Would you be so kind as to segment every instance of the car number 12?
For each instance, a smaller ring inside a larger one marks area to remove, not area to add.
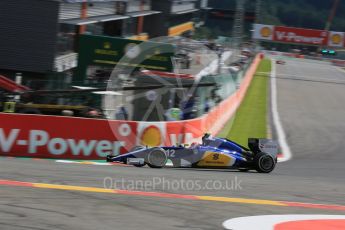
[[[167,153],[169,157],[175,157],[175,155],[176,151],[174,149],[171,149],[167,150]]]

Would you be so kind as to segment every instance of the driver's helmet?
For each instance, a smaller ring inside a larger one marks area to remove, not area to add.
[[[190,147],[190,149],[194,149],[198,147],[199,145],[199,143],[195,142],[193,142]]]
[[[207,140],[209,140],[211,138],[211,134],[207,133],[206,132],[202,138],[202,144],[205,145]]]

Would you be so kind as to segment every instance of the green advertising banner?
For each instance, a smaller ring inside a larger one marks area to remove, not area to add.
[[[144,69],[169,72],[173,71],[172,57],[175,51],[175,47],[170,44],[154,42],[133,40],[103,36],[85,35],[81,35],[79,39],[79,47],[78,66],[75,81],[83,82],[85,78],[88,66],[111,66],[115,67],[122,66],[135,69]]]

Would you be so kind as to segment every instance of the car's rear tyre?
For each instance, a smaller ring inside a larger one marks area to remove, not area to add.
[[[154,168],[161,168],[165,166],[167,162],[168,158],[166,153],[164,150],[164,149],[157,147],[158,148],[153,148],[145,157],[145,162],[149,167]]]
[[[261,152],[263,153],[258,153],[255,157],[254,161],[255,163],[255,169],[260,173],[269,173],[273,171],[276,165],[276,159],[269,154],[265,153]]]

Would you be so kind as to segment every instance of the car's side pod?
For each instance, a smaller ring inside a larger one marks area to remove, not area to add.
[[[262,152],[276,156],[278,153],[279,149],[278,142],[274,140],[268,139],[250,138],[248,140],[248,146],[251,151],[256,154]]]

